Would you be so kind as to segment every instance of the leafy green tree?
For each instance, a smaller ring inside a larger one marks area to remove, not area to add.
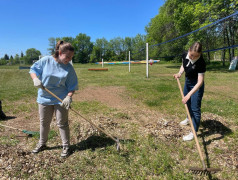
[[[124,41],[121,37],[117,37],[115,38],[110,40],[110,42],[109,42],[111,47],[113,51],[113,55],[111,56],[111,60],[116,61],[120,61],[125,59],[125,54],[123,53],[125,49],[124,46]]]
[[[238,3],[236,0],[195,0],[191,1],[183,0],[167,0],[163,6],[159,10],[159,14],[154,17],[151,21],[146,27],[147,37],[149,44],[158,44],[172,39],[178,37],[195,30],[203,27],[217,20],[227,16],[237,11],[237,7]],[[238,17],[236,16],[222,23],[218,24],[213,27],[206,28],[202,30],[185,37],[179,39],[150,49],[150,54],[157,56],[164,56],[179,55],[185,50],[195,41],[200,41],[203,45],[204,50],[234,45],[237,38],[237,19]],[[234,49],[229,51],[230,57],[234,55]],[[207,56],[209,62],[211,55],[208,51]]]
[[[5,59],[3,58],[1,58],[0,63],[0,65],[6,65],[7,63]]]
[[[26,50],[26,55],[27,63],[32,64],[33,62],[33,60],[38,60],[40,55],[41,55],[41,52],[40,51],[35,49],[36,48],[31,48]]]
[[[90,55],[93,49],[93,44],[90,40],[91,38],[85,34],[80,33],[80,34],[77,35],[73,42],[73,45],[75,49],[74,60],[76,62],[84,63],[88,63],[90,60]]]
[[[90,62],[93,63],[99,61],[101,61],[103,57],[105,61],[108,61],[110,58],[106,56],[107,52],[108,50],[109,52],[109,42],[104,38],[100,38],[102,39],[96,39],[96,41],[93,47],[92,53],[90,57]]]
[[[125,50],[124,54],[125,52],[125,60],[128,60],[128,53],[129,51],[132,52],[133,46],[133,42],[131,37],[125,37],[124,42]]]
[[[132,37],[132,42],[133,46],[131,55],[131,59],[134,60],[144,60],[146,57],[146,35],[137,34],[133,39]]]
[[[19,64],[20,62],[20,57],[17,53],[14,58],[16,64]]]

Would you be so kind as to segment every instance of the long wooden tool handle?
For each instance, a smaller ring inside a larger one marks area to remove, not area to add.
[[[1,126],[6,127],[11,129],[20,130],[18,131],[22,131],[24,130],[13,127],[1,124],[0,125]]]
[[[75,110],[70,107],[70,109],[82,118],[88,122],[100,131],[107,135],[108,136],[117,143],[118,143],[118,140],[116,139],[112,136],[107,133],[102,129],[94,124],[93,122],[88,119],[87,119],[80,114]],[[46,91],[61,102],[62,102],[62,100],[48,89],[45,87],[42,88]]]
[[[201,161],[202,161],[203,169],[206,169],[206,167],[203,156],[202,154],[200,145],[198,141],[197,135],[194,128],[191,116],[190,115],[189,110],[187,104],[185,104],[185,108],[187,113],[187,115],[189,119],[191,127],[195,140],[196,144],[200,157]],[[180,91],[182,98],[184,98],[184,96],[180,82],[178,77],[177,79],[176,77]]]

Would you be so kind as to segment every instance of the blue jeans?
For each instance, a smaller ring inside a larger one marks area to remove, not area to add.
[[[203,84],[191,97],[187,102],[188,110],[189,108],[190,115],[192,119],[194,128],[197,133],[200,124],[201,116],[201,103],[204,92],[204,82]],[[197,79],[194,80],[193,78],[192,80],[187,78],[185,79],[184,92],[184,96],[186,96],[193,88],[197,83]]]

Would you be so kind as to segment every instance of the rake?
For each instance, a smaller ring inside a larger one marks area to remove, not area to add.
[[[34,135],[39,134],[39,132],[29,131],[17,128],[10,126],[0,124],[0,126],[5,127],[12,129],[17,130],[29,135],[29,136],[33,136]]]
[[[205,164],[203,154],[202,156],[201,148],[198,141],[197,135],[194,129],[193,123],[191,118],[187,104],[185,104],[185,108],[187,113],[187,115],[189,119],[191,127],[194,137],[199,154],[202,164],[203,167],[202,168],[196,167],[190,167],[189,170],[196,174],[203,174],[214,173],[218,171],[222,171],[221,170],[220,168],[207,168]],[[176,78],[177,80],[180,91],[182,98],[184,98],[184,96],[181,86],[180,82],[178,78]]]
[[[120,143],[118,138],[114,138],[113,136],[109,134],[99,127],[92,122],[91,120],[87,119],[80,114],[75,110],[70,107],[71,110],[82,118],[88,122],[97,129],[102,132],[114,141],[116,142],[116,147],[117,151],[120,151]],[[42,87],[42,89],[44,89],[46,91],[61,102],[62,104],[62,100],[52,92],[48,89],[46,87]]]

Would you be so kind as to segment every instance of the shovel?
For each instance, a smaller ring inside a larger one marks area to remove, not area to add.
[[[207,168],[205,164],[203,154],[202,156],[201,148],[198,141],[197,135],[194,129],[193,123],[191,118],[187,104],[185,104],[185,108],[187,113],[188,118],[190,122],[191,128],[193,133],[197,148],[202,164],[203,167],[202,168],[196,167],[191,167],[188,169],[194,173],[198,174],[202,173],[200,174],[204,174],[220,171],[220,168]],[[182,98],[184,97],[184,96],[181,86],[180,82],[178,78],[177,79],[176,77],[177,81],[180,91]]]
[[[115,141],[117,145],[116,149],[118,150],[116,151],[120,151],[120,143],[118,138],[114,138],[113,136],[107,133],[102,129],[94,124],[91,120],[87,119],[80,114],[75,110],[70,107],[71,110],[82,118],[88,122],[97,129],[102,132],[114,141]],[[61,102],[62,104],[62,100],[48,89],[46,87],[42,87],[42,89],[44,89],[46,91]]]

